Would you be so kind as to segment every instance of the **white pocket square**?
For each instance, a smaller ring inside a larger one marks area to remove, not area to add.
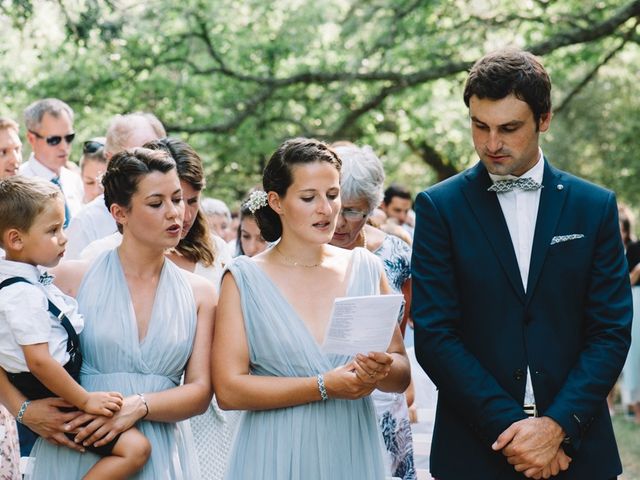
[[[550,245],[554,245],[560,243],[577,239],[584,238],[584,234],[568,234],[570,235],[566,235],[554,236],[551,241]]]

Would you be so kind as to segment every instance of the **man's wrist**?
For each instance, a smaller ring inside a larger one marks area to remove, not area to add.
[[[539,417],[547,422],[553,436],[553,437],[557,439],[558,443],[562,443],[565,438],[570,438],[566,434],[562,426],[552,418],[547,416]]]

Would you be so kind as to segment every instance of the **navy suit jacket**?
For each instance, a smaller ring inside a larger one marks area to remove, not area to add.
[[[555,479],[610,479],[622,470],[605,399],[621,371],[629,347],[632,306],[628,272],[619,231],[615,194],[550,166],[546,160],[526,293],[523,287],[512,242],[496,193],[486,191],[492,183],[482,163],[419,194],[415,203],[416,219],[412,262],[413,288],[412,314],[415,324],[416,358],[440,390],[431,451],[431,475],[442,480],[491,479],[522,479],[500,452],[492,452],[491,445],[510,424],[527,417],[522,410],[528,365],[539,412],[558,421],[570,439],[574,458],[569,469]],[[584,236],[552,244],[553,237],[574,234]]]

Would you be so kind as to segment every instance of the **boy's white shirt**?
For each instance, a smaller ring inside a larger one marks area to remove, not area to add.
[[[84,324],[83,316],[78,313],[78,306],[76,300],[60,291],[54,284],[44,285],[39,283],[41,272],[37,267],[24,263],[0,259],[0,282],[7,278],[19,276],[28,280],[31,284],[20,282],[0,289],[0,365],[9,373],[27,372],[28,368],[20,345],[28,345],[48,342],[50,355],[63,366],[70,360],[66,348],[68,335],[60,321],[48,312],[48,299],[52,301],[68,318],[78,334],[82,331]]]

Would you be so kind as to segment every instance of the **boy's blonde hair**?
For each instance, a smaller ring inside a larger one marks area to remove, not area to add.
[[[31,228],[36,218],[45,208],[48,203],[54,199],[62,197],[62,192],[56,185],[41,178],[16,175],[0,180],[0,243],[2,243],[2,237],[7,230],[11,228],[27,231]]]

